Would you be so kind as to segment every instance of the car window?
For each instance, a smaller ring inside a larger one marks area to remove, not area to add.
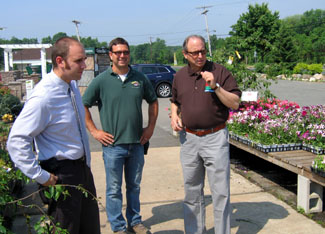
[[[147,67],[142,67],[142,73],[146,74],[150,74],[157,73],[156,68],[154,67],[145,66]]]
[[[136,66],[132,66],[132,68],[138,71],[139,71],[139,67]]]
[[[158,67],[159,74],[160,73],[168,73],[169,72],[167,68],[163,67]]]

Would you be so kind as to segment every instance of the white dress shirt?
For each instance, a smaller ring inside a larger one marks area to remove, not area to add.
[[[59,160],[68,159],[75,160],[85,155],[87,159],[87,165],[90,166],[90,154],[88,138],[85,126],[85,113],[80,94],[77,86],[76,81],[71,81],[71,86],[76,96],[76,101],[81,121],[83,134],[86,138],[86,145],[83,146],[76,116],[68,92],[69,84],[64,81],[60,78],[52,71],[39,82],[35,87],[31,95],[20,114],[16,120],[10,132],[7,144],[8,151],[12,160],[19,169],[27,176],[41,184],[45,183],[50,177],[49,173],[40,167],[38,161],[39,160],[46,160],[55,157]],[[38,148],[38,160],[33,151],[32,146],[33,138]]]

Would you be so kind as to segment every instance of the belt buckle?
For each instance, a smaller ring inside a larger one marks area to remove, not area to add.
[[[206,135],[206,131],[204,130],[200,130],[202,131],[198,131],[197,130],[196,135],[201,137],[202,136]]]

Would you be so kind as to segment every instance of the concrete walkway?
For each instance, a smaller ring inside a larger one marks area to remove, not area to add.
[[[164,147],[160,148],[150,148],[148,153],[144,169],[141,191],[141,212],[144,224],[151,228],[152,233],[161,234],[179,234],[184,233],[182,206],[182,200],[184,196],[181,166],[179,160],[179,147]],[[318,234],[325,233],[325,229],[318,224],[303,215],[298,213],[288,205],[250,182],[242,176],[231,171],[231,204],[232,208],[231,225],[231,233],[244,234],[266,233],[279,234]],[[106,187],[104,167],[101,152],[92,152],[92,169],[94,176],[97,190],[97,194],[101,203],[100,207],[101,229],[102,234],[112,233],[106,217],[105,207],[105,189]],[[208,183],[206,183],[205,193],[207,209],[206,219],[206,226],[209,234],[214,234],[213,224],[212,203]],[[125,214],[125,191],[123,188],[124,202],[123,210]]]

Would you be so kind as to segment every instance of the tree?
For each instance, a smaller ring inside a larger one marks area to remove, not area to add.
[[[60,32],[56,34],[54,36],[53,34],[52,40],[52,44],[53,44],[59,39],[63,37],[67,37],[68,35],[64,32]]]
[[[53,35],[53,37],[49,36],[44,38],[42,38],[41,42],[45,44],[53,44],[59,39],[63,37],[69,36],[64,32],[58,32],[60,33],[55,33],[57,34]]]
[[[293,68],[294,65],[292,63],[296,61],[296,48],[294,44],[293,35],[294,34],[293,30],[287,27],[286,24],[282,24],[280,28],[279,32],[276,37],[276,39],[272,47],[272,50],[270,51],[269,62],[273,62],[286,64],[290,64],[289,68]]]
[[[249,5],[247,13],[242,14],[236,24],[231,26],[232,30],[230,33],[234,38],[236,42],[238,50],[243,54],[247,56],[255,51],[260,55],[262,62],[267,53],[272,50],[272,45],[276,39],[276,36],[279,31],[280,25],[279,14],[277,11],[273,13],[268,9],[268,4],[264,3],[261,5],[255,4],[255,6]]]
[[[298,25],[295,29],[296,29],[297,34],[303,35],[305,36],[298,37],[308,40],[309,44],[308,56],[309,62],[320,63],[325,63],[325,43],[324,45],[325,37],[325,10],[317,9],[315,10],[306,11],[301,18]],[[301,40],[298,48],[303,50],[304,43]]]
[[[99,42],[97,38],[94,39],[90,37],[86,37],[88,38],[82,38],[80,39],[82,44],[83,44],[85,48],[90,47],[106,47],[108,46],[106,42]]]
[[[135,46],[133,46],[131,50],[131,58],[133,63],[137,63],[139,64],[144,63],[148,63],[148,62],[150,59],[150,44],[148,43],[144,43],[146,44],[142,44]]]
[[[171,51],[167,49],[167,47],[164,40],[157,38],[156,41],[151,44],[151,62],[156,63],[162,63],[164,64],[173,62],[173,55]]]
[[[221,38],[217,38],[217,36],[215,35],[211,35],[210,38],[211,50],[214,51],[214,50],[224,48],[226,43],[226,40]]]
[[[42,38],[41,43],[44,44],[51,44],[52,43],[52,39],[51,36],[47,36],[49,37]]]

